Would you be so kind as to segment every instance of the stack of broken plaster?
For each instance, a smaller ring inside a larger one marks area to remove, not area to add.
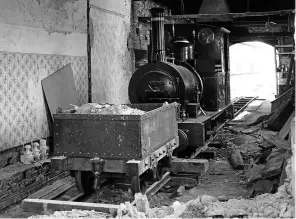
[[[255,218],[261,217],[268,218],[294,218],[295,214],[294,209],[294,199],[292,189],[293,184],[292,179],[292,159],[287,160],[288,164],[286,168],[287,178],[285,183],[279,188],[277,193],[273,194],[265,194],[258,196],[254,199],[231,199],[227,202],[220,202],[214,197],[204,195],[186,203],[175,202],[169,208],[173,209],[169,214],[165,215],[162,213],[169,207],[163,208],[159,208],[149,209],[149,204],[147,198],[139,193],[135,198],[137,204],[134,208],[130,203],[121,204],[118,210],[117,218],[146,218],[150,217],[157,218],[190,218],[213,217],[222,216],[227,218],[232,217],[240,217],[245,216]]]

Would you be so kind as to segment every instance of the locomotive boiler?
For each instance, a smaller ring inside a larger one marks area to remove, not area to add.
[[[150,43],[151,49],[150,58],[150,62],[138,68],[131,77],[129,84],[129,96],[131,103],[151,103],[176,102],[180,105],[178,125],[178,130],[180,146],[174,151],[177,156],[188,156],[202,146],[209,137],[220,121],[233,117],[233,107],[229,102],[229,98],[224,96],[228,93],[229,85],[228,71],[225,74],[227,54],[226,39],[219,29],[213,31],[210,29],[197,26],[193,28],[193,43],[180,36],[171,43],[170,54],[166,55],[167,50],[165,40],[164,9],[160,8],[153,8],[151,11],[151,32]],[[219,39],[218,44],[214,36],[215,32]],[[198,35],[195,37],[195,30],[198,30]],[[203,109],[209,110],[206,113]],[[225,45],[225,49],[222,45],[221,44]]]
[[[178,60],[170,62],[166,61],[164,35],[164,19],[163,15],[164,9],[160,8],[151,8],[152,18],[152,35],[151,39],[152,45],[152,62],[149,63],[137,69],[135,73],[132,76],[129,83],[129,96],[131,103],[151,103],[178,102],[181,106],[181,117],[187,117],[185,116],[196,117],[200,112],[200,98],[202,93],[203,83],[201,78],[194,68],[185,61],[190,59],[192,59],[192,47],[187,46],[186,43],[181,41],[180,44],[185,44],[180,46],[175,50],[180,50],[177,54]],[[190,51],[185,49],[191,49]]]

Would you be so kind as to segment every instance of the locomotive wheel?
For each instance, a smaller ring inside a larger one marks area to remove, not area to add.
[[[94,176],[93,172],[89,171],[75,171],[75,180],[76,186],[78,189],[80,191],[86,194],[93,192]]]

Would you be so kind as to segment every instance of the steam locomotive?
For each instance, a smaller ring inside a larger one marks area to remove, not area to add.
[[[178,125],[180,145],[175,151],[181,153],[183,151],[187,155],[191,153],[204,144],[211,134],[221,119],[222,120],[233,118],[233,107],[230,103],[229,83],[228,46],[228,33],[226,29],[222,28],[216,28],[200,25],[181,25],[176,28],[180,34],[187,32],[182,27],[187,26],[187,31],[192,29],[192,36],[193,44],[181,36],[170,43],[165,42],[164,8],[154,8],[150,10],[152,15],[151,24],[152,28],[150,62],[139,68],[135,71],[130,80],[128,93],[131,103],[151,103],[176,102],[180,104],[180,111]],[[175,35],[175,25],[172,30],[174,37]],[[170,52],[170,56],[165,55]],[[199,33],[195,36],[196,31]]]
[[[132,192],[136,193],[144,190],[147,180],[157,181],[162,178],[165,168],[169,168],[172,162],[173,155],[180,157],[194,157],[198,150],[214,132],[219,123],[232,118],[234,109],[229,99],[228,42],[227,33],[219,28],[212,28],[200,25],[184,25],[176,28],[176,34],[185,33],[184,27],[192,31],[193,43],[183,38],[179,38],[171,43],[171,46],[166,46],[164,34],[165,27],[164,22],[164,10],[160,8],[155,8],[151,10],[152,15],[151,52],[150,62],[136,70],[130,80],[128,92],[131,104],[129,106],[146,112],[142,115],[123,115],[95,114],[87,113],[81,114],[56,112],[53,116],[54,124],[54,154],[58,156],[65,156],[67,160],[67,167],[75,178],[78,189],[83,192],[88,193],[98,188],[103,181],[110,178],[121,179],[130,179]],[[166,56],[166,51],[171,56]]]

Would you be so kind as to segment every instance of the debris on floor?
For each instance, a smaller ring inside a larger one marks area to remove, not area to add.
[[[274,194],[263,194],[253,199],[231,199],[227,201],[220,201],[216,198],[211,196],[205,195],[197,197],[197,198],[184,203],[176,201],[169,207],[166,207],[149,209],[151,211],[150,215],[154,218],[187,218],[210,217],[248,217],[289,218],[293,218],[295,214],[294,209],[294,200],[292,188],[294,182],[292,182],[292,160],[290,157],[287,162],[288,164],[286,168],[287,176],[289,176],[286,181],[285,184],[278,188],[278,192]],[[144,218],[146,213],[138,212],[137,207],[131,206],[129,203],[121,204],[121,207],[118,211],[118,218]],[[172,212],[169,214],[163,214],[169,208]]]
[[[40,218],[44,219],[59,218],[82,218],[80,217],[89,218],[109,218],[112,216],[106,213],[98,212],[97,212],[93,210],[90,211],[86,210],[80,210],[74,209],[71,211],[57,211],[50,215],[38,215],[29,217],[29,219],[36,219]]]
[[[137,194],[133,197],[130,192],[108,187],[102,189],[100,194],[87,202],[111,203],[120,205],[117,214],[117,218],[188,218],[241,217],[255,218],[261,217],[276,218],[291,218],[295,216],[294,207],[294,185],[292,181],[292,154],[291,141],[280,138],[279,131],[288,125],[281,121],[281,127],[277,127],[277,131],[268,129],[267,121],[279,121],[274,113],[260,117],[256,119],[252,114],[247,114],[252,121],[244,116],[242,120],[232,121],[218,131],[212,142],[216,142],[207,148],[207,153],[214,153],[216,156],[208,156],[209,169],[198,178],[198,182],[190,178],[193,182],[187,180],[186,183],[176,177],[164,186],[159,192],[148,199],[145,195]],[[106,215],[89,211],[72,210],[68,212],[64,211],[56,212],[51,215],[36,216],[31,218],[84,217],[111,217],[111,215]],[[136,205],[130,204],[135,197]],[[294,115],[285,115],[285,120]]]

